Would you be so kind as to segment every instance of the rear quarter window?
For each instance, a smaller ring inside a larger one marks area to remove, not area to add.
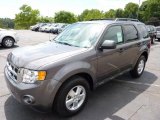
[[[148,36],[148,31],[146,26],[142,24],[141,24],[137,25],[137,26],[139,30],[142,35],[143,38],[148,38],[149,34]]]

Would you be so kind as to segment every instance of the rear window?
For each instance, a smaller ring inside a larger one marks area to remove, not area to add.
[[[142,24],[138,24],[140,25],[137,25],[140,32],[141,33],[143,38],[148,38],[148,31],[147,30],[148,26],[146,29],[146,26]]]

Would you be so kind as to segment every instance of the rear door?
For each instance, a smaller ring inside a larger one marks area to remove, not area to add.
[[[127,25],[123,25],[124,34],[124,38],[125,44],[124,48],[126,52],[125,56],[126,54],[126,56],[124,60],[124,61],[129,68],[132,67],[134,66],[132,65],[136,62],[134,61],[137,60],[137,57],[139,54],[140,49],[143,44],[143,41],[144,37],[140,36],[139,32],[137,31],[143,32],[142,30],[138,30],[136,26],[132,24],[125,24]],[[147,33],[146,32],[146,37],[148,37]],[[122,70],[126,68],[125,67],[123,68],[122,69]]]

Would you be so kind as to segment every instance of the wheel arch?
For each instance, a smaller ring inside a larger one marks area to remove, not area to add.
[[[148,53],[149,52],[145,51],[139,56],[143,56],[142,55],[146,58],[146,62],[148,59]]]
[[[90,90],[93,90],[94,88],[94,82],[92,77],[89,73],[83,72],[78,73],[74,74],[69,77],[63,82],[61,86],[66,83],[72,78],[76,76],[82,77],[86,79],[90,87]]]
[[[91,91],[93,91],[95,87],[94,88],[94,83],[93,79],[91,75],[85,72],[79,72],[81,73],[77,73],[69,77],[64,81],[63,81],[59,87],[56,91],[55,96],[54,94],[54,98],[52,102],[52,108],[53,110],[56,100],[56,99],[60,91],[66,83],[70,81],[71,78],[78,76],[82,77],[86,79],[89,85]]]
[[[4,39],[7,38],[12,38],[14,41],[15,43],[15,41],[14,37],[10,36],[4,36],[2,39],[2,43]]]
[[[142,55],[146,58],[146,62],[148,59],[149,52],[146,50],[145,50],[141,52],[135,59],[133,63],[133,66],[132,67],[134,68],[137,62]]]

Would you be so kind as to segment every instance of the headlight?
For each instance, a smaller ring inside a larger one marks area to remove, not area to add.
[[[45,80],[46,76],[46,71],[36,71],[25,69],[23,69],[23,78],[22,82],[27,83],[31,83],[29,84],[34,83],[37,81],[41,81]]]

